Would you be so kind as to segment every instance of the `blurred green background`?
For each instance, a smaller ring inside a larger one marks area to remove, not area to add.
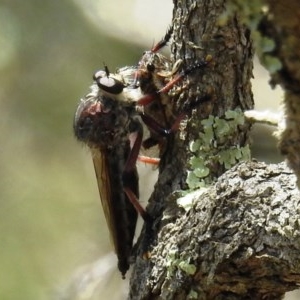
[[[72,1],[2,1],[0,5],[0,58],[1,132],[0,229],[0,299],[47,299],[59,297],[54,294],[64,288],[72,274],[78,267],[94,261],[103,254],[110,251],[109,239],[103,218],[91,161],[88,151],[75,141],[72,130],[72,119],[78,101],[88,90],[93,72],[103,64],[103,59],[111,68],[135,63],[142,50],[134,46],[108,36],[109,32],[100,30],[89,21],[81,8]]]
[[[122,280],[116,269],[116,257],[110,254],[111,248],[98,194],[90,153],[74,139],[72,129],[73,116],[79,99],[88,92],[93,72],[102,67],[104,62],[113,70],[117,67],[136,64],[144,49],[149,49],[154,41],[160,39],[171,20],[172,2],[156,0],[99,1],[93,0],[26,0],[1,0],[0,5],[0,109],[1,113],[0,126],[1,162],[0,198],[0,299],[10,300],[77,299],[124,299],[128,282]],[[263,79],[264,89],[258,81],[253,85],[262,93],[262,108],[269,107],[270,103],[278,103],[278,95],[270,92],[266,82],[267,74],[259,68],[257,77]],[[274,142],[268,129],[264,133],[269,139],[264,138],[256,152],[256,156],[268,156],[268,151],[274,148]],[[280,160],[279,156],[274,156],[274,161]]]

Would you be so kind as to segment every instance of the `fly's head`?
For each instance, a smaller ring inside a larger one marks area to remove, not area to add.
[[[91,92],[85,96],[78,105],[74,120],[74,132],[77,139],[87,144],[92,148],[108,148],[116,145],[125,143],[128,137],[130,131],[131,121],[135,111],[134,103],[130,102],[129,103],[124,100],[125,96],[124,91],[125,86],[121,80],[119,74],[113,74],[108,76],[107,72],[102,70],[95,73],[94,78],[96,84],[93,84],[91,88]]]
[[[97,85],[99,89],[99,94],[104,94],[115,97],[121,94],[122,94],[123,90],[125,87],[124,82],[122,82],[120,76],[117,75],[119,74],[114,74],[110,73],[107,67],[105,65],[105,70],[100,70],[96,72],[93,76],[93,78]]]

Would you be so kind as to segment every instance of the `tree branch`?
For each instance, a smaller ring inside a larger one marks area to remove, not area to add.
[[[204,103],[195,110],[188,121],[184,123],[179,133],[169,140],[161,160],[159,177],[147,208],[149,213],[155,220],[149,232],[147,223],[141,234],[138,253],[142,253],[146,240],[151,242],[151,258],[147,260],[137,257],[130,283],[130,299],[280,299],[285,292],[297,288],[300,279],[299,252],[299,194],[295,187],[296,178],[284,164],[268,166],[262,163],[254,162],[236,163],[247,159],[250,124],[243,118],[243,111],[253,108],[251,86],[253,49],[249,30],[241,21],[241,16],[227,11],[223,0],[207,1],[174,1],[173,22],[174,30],[172,48],[173,60],[182,59],[187,66],[209,54],[213,57],[214,67],[189,77],[188,88],[173,100],[178,111],[194,99],[209,94],[213,100],[208,103]],[[177,203],[185,203],[184,207],[191,207],[187,211],[179,207]],[[181,198],[181,189],[189,192],[187,196]],[[200,186],[200,190],[192,191]]]
[[[280,299],[285,292],[297,288],[300,281],[299,250],[300,252],[299,208],[300,195],[296,188],[296,178],[284,163],[277,165],[268,165],[257,162],[245,162],[234,167],[221,176],[216,183],[204,192],[198,191],[185,197],[192,201],[192,207],[187,212],[178,206],[171,196],[167,201],[173,204],[164,212],[163,219],[164,226],[158,236],[157,246],[152,250],[151,262],[142,262],[153,267],[147,278],[147,289],[145,294],[140,290],[139,299]]]
[[[259,28],[262,35],[270,39],[275,44],[270,52],[264,53],[261,58],[264,63],[271,69],[272,85],[280,84],[285,92],[284,98],[285,122],[285,128],[279,133],[279,148],[282,154],[285,155],[291,167],[298,178],[298,186],[300,186],[300,123],[300,58],[300,54],[298,50],[300,46],[300,31],[299,33],[300,19],[297,17],[300,13],[300,8],[298,0],[278,1],[269,0],[265,1],[269,8]],[[272,66],[279,65],[277,69]]]

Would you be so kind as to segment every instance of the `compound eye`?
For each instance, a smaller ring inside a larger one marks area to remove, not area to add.
[[[93,75],[93,79],[96,81],[104,77],[106,77],[106,72],[104,70],[100,70],[94,73],[96,74]]]
[[[124,87],[123,83],[120,81],[116,79],[111,77],[107,77],[105,71],[99,71],[95,73],[93,77],[97,84],[100,89],[108,93],[114,94],[115,95],[119,94],[123,91]]]

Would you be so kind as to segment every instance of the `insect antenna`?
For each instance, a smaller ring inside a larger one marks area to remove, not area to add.
[[[105,62],[103,62],[104,67],[104,71],[105,71],[107,77],[109,77],[110,73],[110,72],[107,65],[106,66]]]

